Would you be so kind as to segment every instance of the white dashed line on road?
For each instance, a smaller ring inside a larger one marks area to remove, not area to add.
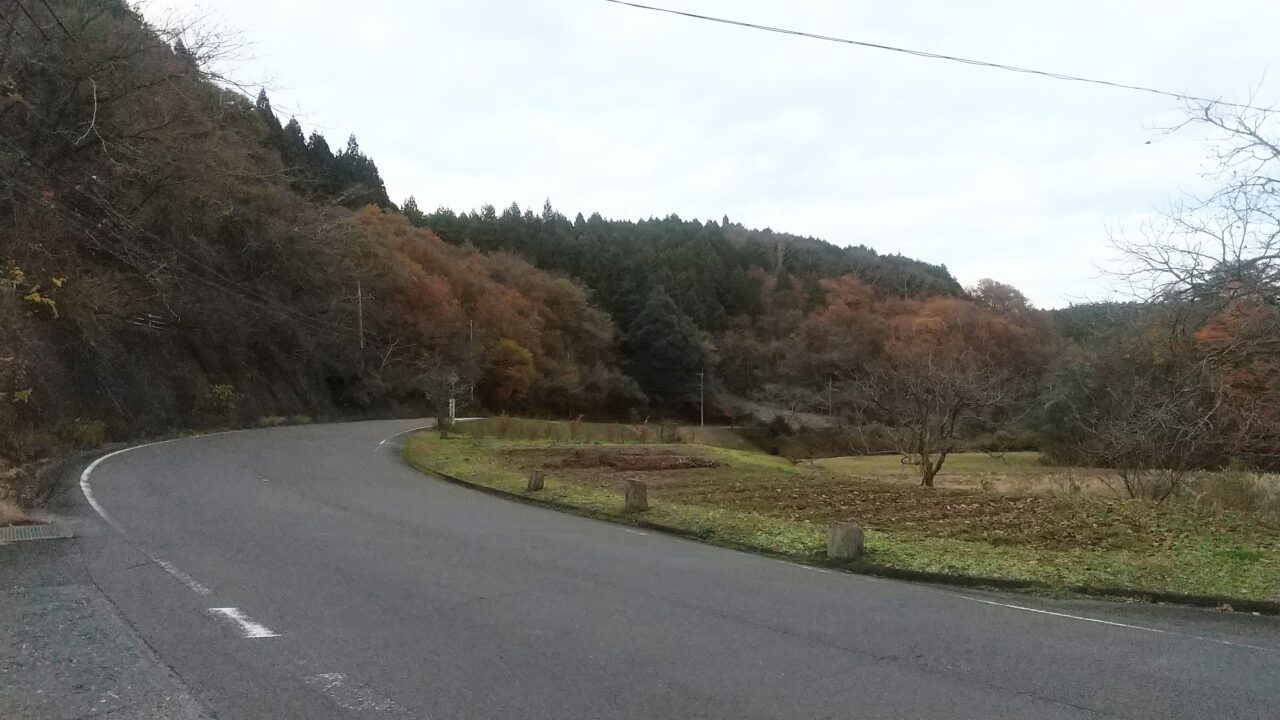
[[[195,593],[207,596],[212,594],[211,590],[166,560],[152,556],[151,559],[164,570],[184,584]]]
[[[399,718],[413,716],[406,709],[388,698],[382,697],[366,686],[350,681],[344,673],[324,673],[305,678],[306,684],[320,691],[342,708],[359,713],[371,713],[381,717]]]
[[[233,607],[208,608],[209,613],[227,620],[235,624],[242,636],[247,639],[280,637],[280,635],[263,625],[252,620],[237,608]]]

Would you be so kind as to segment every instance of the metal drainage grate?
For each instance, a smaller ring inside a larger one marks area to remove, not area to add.
[[[16,526],[0,527],[0,543],[30,540],[57,539],[70,538],[74,536],[69,528],[58,524],[34,524]]]

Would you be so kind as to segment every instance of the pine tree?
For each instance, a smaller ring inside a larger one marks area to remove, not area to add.
[[[698,384],[698,373],[702,371],[705,361],[700,334],[689,317],[680,310],[671,297],[661,285],[654,285],[643,308],[633,321],[623,343],[623,348],[630,373],[655,403],[678,407],[696,400]]]
[[[373,161],[362,152],[355,135],[350,134],[346,148],[335,157],[332,172],[332,178],[338,189],[344,205],[355,208],[370,204],[374,204],[385,208],[391,205],[384,183]]]
[[[419,208],[414,196],[410,195],[404,202],[401,209],[401,213],[415,226],[422,226],[425,222],[425,216]]]
[[[174,44],[173,49],[174,54],[178,59],[184,72],[189,73],[197,73],[199,70],[199,63],[197,58],[192,54],[183,41],[179,38]]]
[[[296,119],[291,117],[290,121],[283,128],[280,146],[280,153],[287,171],[291,171],[294,175],[307,164],[308,148],[306,140],[300,124]]]
[[[265,89],[261,89],[255,103],[255,109],[264,122],[267,130],[264,141],[267,146],[273,148],[283,156],[283,144],[285,140],[282,127],[273,111]]]
[[[317,170],[322,171],[330,165],[334,157],[332,152],[324,136],[317,131],[313,131],[308,139],[307,146],[307,154],[311,165]]]

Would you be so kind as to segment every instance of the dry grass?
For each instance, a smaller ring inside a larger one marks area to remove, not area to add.
[[[541,420],[500,416],[457,424],[451,432],[465,437],[496,440],[607,444],[636,444],[640,445],[680,443],[721,447],[737,450],[756,450],[755,446],[732,428],[720,426],[703,427],[646,421],[635,423],[593,423],[577,421]]]
[[[1216,473],[1200,473],[1192,479],[1187,495],[1197,503],[1227,510],[1258,513],[1272,522],[1280,523],[1280,475],[1243,472],[1220,472]]]
[[[1123,499],[1127,497],[1114,471],[1100,468],[1067,467],[1043,464],[1037,452],[1010,452],[1001,457],[993,457],[983,453],[957,453],[949,456],[935,482],[938,488],[979,492],[1011,497],[1063,498],[1077,496],[1108,499]],[[1280,522],[1280,476],[1233,471],[1203,471],[1189,474],[1185,491],[1171,499],[1170,504],[1191,504],[1226,511],[1255,514],[1268,521]],[[807,467],[815,467],[841,476],[866,478],[908,486],[919,484],[918,468],[903,464],[897,454],[831,458],[802,462]]]
[[[545,446],[500,448],[498,459],[504,465],[526,472],[534,469],[575,484],[597,488],[619,487],[630,478],[647,482],[654,498],[678,503],[713,506],[787,520],[820,523],[855,520],[868,529],[1031,548],[1065,549],[1084,548],[1162,552],[1176,543],[1200,537],[1209,532],[1244,537],[1260,531],[1280,539],[1280,529],[1246,513],[1222,512],[1205,505],[1184,502],[1159,506],[1149,502],[1089,496],[1063,497],[1000,494],[973,487],[919,488],[913,484],[837,474],[820,468],[791,467],[779,461],[748,465],[716,448],[689,446]]]
[[[1108,498],[1119,497],[1116,480],[1109,469],[1063,467],[1041,464],[1038,452],[1011,452],[997,458],[979,452],[951,454],[934,482],[940,488],[971,490],[1014,496],[1061,497],[1080,494]],[[822,459],[804,462],[838,474],[866,477],[884,481],[912,485],[919,483],[919,468],[902,463],[899,455],[870,455]]]
[[[1163,504],[1113,497],[1098,491],[1059,492],[1052,475],[1061,471],[1036,464],[1033,457],[1014,454],[1002,463],[987,457],[961,457],[940,488],[924,489],[892,464],[897,458],[850,459],[800,464],[764,454],[703,445],[503,440],[475,436],[446,440],[425,433],[412,437],[405,454],[417,467],[443,472],[513,492],[523,492],[525,479],[534,469],[545,473],[547,488],[540,497],[584,512],[629,521],[621,506],[621,486],[631,478],[649,485],[650,520],[686,529],[708,538],[753,545],[804,558],[821,557],[823,526],[832,521],[854,521],[868,528],[869,561],[886,567],[1041,581],[1061,588],[1083,585],[1271,599],[1280,592],[1280,523],[1252,511],[1230,510],[1194,496]],[[999,487],[1015,487],[1032,492],[1004,494]],[[852,463],[863,473],[840,472]],[[1231,494],[1244,504],[1246,491]]]

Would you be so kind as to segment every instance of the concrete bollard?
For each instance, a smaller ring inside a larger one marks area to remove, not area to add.
[[[828,526],[827,541],[827,553],[829,560],[848,561],[856,560],[861,556],[864,546],[864,533],[860,526],[850,523],[841,523]]]
[[[540,470],[533,470],[527,478],[527,484],[526,491],[531,492],[536,492],[544,489],[544,473]]]
[[[648,510],[647,493],[647,487],[644,482],[635,480],[627,480],[626,484],[624,510],[631,512],[637,512]]]

